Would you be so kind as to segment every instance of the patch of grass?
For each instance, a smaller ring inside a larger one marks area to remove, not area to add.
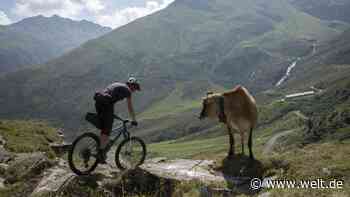
[[[326,181],[333,180],[333,179],[344,180],[344,189],[333,190],[317,189],[302,189],[298,190],[286,189],[273,189],[269,190],[272,196],[348,196],[350,192],[349,182],[350,180],[350,159],[343,155],[350,155],[350,148],[349,144],[333,143],[318,143],[302,147],[285,150],[283,154],[273,154],[269,156],[259,156],[258,158],[262,163],[264,176],[272,176],[276,175],[279,179],[298,180],[313,180],[319,178],[321,178]],[[221,138],[210,139],[191,143],[189,142],[178,143],[174,142],[163,143],[152,147],[163,151],[163,152],[175,157],[192,157],[197,158],[199,155],[203,158],[208,159],[215,159],[222,160],[226,151],[225,147],[221,143],[226,140],[221,137]],[[196,194],[201,191],[196,189],[186,190],[186,187],[181,187],[180,192],[183,188],[183,194],[190,193]],[[220,150],[213,148],[214,145],[223,147],[225,150]],[[194,152],[188,154],[183,154],[183,150],[189,151],[190,150]],[[204,153],[200,155],[200,151],[201,147]],[[211,147],[208,143],[212,145]]]
[[[164,156],[168,158],[192,158],[204,154],[209,157],[209,155],[216,155],[217,153],[221,153],[227,151],[229,145],[225,145],[229,139],[225,136],[221,136],[219,137],[207,139],[178,142],[176,140],[157,143],[148,145],[148,151],[150,156]]]
[[[257,133],[259,133],[261,137],[270,137],[280,131],[293,129],[298,128],[303,126],[304,122],[304,121],[299,118],[295,113],[296,112],[289,112],[284,116],[268,125],[264,125],[258,128]]]
[[[296,102],[291,101],[285,102],[287,101],[274,101],[268,104],[258,106],[258,116],[259,120],[258,121],[259,125],[269,124],[276,120],[277,120],[282,117],[289,112],[297,109],[294,104]]]
[[[8,120],[0,120],[0,135],[3,136],[6,142],[5,148],[11,152],[19,153],[38,152],[38,151],[47,153],[49,157],[54,155],[53,151],[50,149],[49,144],[51,142],[58,142],[61,140],[57,134],[57,129],[50,127],[46,123],[38,121],[30,121]]]
[[[298,180],[314,180],[321,177],[323,180],[328,181],[335,179],[344,181],[343,189],[302,189],[286,190],[278,189],[272,190],[272,196],[350,196],[350,158],[344,155],[350,155],[350,148],[349,144],[335,143],[321,143],[319,144],[313,144],[297,149],[293,149],[282,154],[276,154],[270,157],[264,159],[264,165],[267,170],[266,173],[271,175],[272,174],[278,175],[279,179]],[[283,165],[275,165],[279,163]]]
[[[0,190],[1,196],[4,197],[12,197],[27,196],[31,191],[33,189],[31,185],[30,187],[30,184],[23,182],[19,182],[14,184],[9,187],[8,187],[1,189]]]
[[[200,108],[201,104],[201,100],[199,97],[199,93],[205,94],[205,91],[211,88],[215,90],[221,89],[218,87],[210,87],[210,84],[206,84],[205,82],[201,82],[205,85],[202,84],[203,87],[199,87],[200,82],[194,82],[190,84],[184,83],[177,83],[174,89],[168,96],[157,102],[153,103],[147,110],[143,112],[140,116],[147,119],[152,118],[152,119],[176,114],[196,108]],[[198,91],[197,89],[203,89],[203,91]]]
[[[287,161],[290,165],[284,175],[289,178],[314,178],[323,177],[328,178],[349,179],[350,171],[350,158],[343,156],[346,155],[350,155],[350,148],[349,144],[333,143],[324,143],[320,144],[312,144],[305,147],[301,149],[295,149],[284,154],[279,155],[280,159]],[[327,168],[332,172],[329,174],[323,173],[323,168]]]

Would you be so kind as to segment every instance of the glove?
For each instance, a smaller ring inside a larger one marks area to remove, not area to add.
[[[133,126],[138,126],[138,122],[136,121],[132,121],[131,124]]]

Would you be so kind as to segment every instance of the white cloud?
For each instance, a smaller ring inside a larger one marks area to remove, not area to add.
[[[106,7],[101,0],[16,0],[15,7],[13,11],[17,16],[22,17],[26,17],[35,16],[40,14],[46,16],[51,16],[56,14],[65,17],[75,19],[79,19],[83,11],[94,13],[98,13]]]
[[[156,1],[150,0],[145,2],[145,6],[141,7],[128,7],[123,9],[119,9],[115,10],[112,14],[106,15],[100,15],[96,16],[96,19],[97,23],[107,26],[110,26],[114,28],[119,27],[128,23],[138,18],[143,17],[150,14],[165,8],[166,7],[175,0],[164,0],[160,3]]]
[[[59,15],[63,17],[74,19],[87,19],[92,20],[97,23],[106,26],[114,27],[118,27],[126,24],[136,19],[150,14],[160,10],[168,6],[168,5],[175,0],[145,0],[144,6],[135,6],[127,7],[119,9],[107,7],[107,2],[113,0],[16,0],[14,10],[13,8],[13,13],[20,18],[35,16],[40,14],[46,16]]]
[[[51,16],[55,14],[62,16],[62,17],[75,18],[78,16],[83,9],[83,7],[80,2],[71,0],[17,0],[15,4],[14,12],[17,16],[22,17],[26,17],[35,16],[40,14],[46,16]]]
[[[105,6],[101,0],[82,0],[83,4],[84,3],[87,10],[94,13],[97,13],[105,9]]]
[[[0,10],[0,25],[7,25],[11,23],[11,21],[8,17],[4,12]]]

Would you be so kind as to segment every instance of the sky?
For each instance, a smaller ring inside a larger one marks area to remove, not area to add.
[[[42,15],[49,17],[53,15],[57,15],[75,20],[83,20],[83,19],[91,21],[101,25],[116,28],[126,24],[136,19],[158,11],[166,7],[175,0],[0,0],[0,25],[6,25],[17,22],[22,19],[33,16]]]

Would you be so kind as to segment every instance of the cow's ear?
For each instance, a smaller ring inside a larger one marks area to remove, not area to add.
[[[212,91],[208,91],[207,94],[207,96],[212,95],[214,93]]]

